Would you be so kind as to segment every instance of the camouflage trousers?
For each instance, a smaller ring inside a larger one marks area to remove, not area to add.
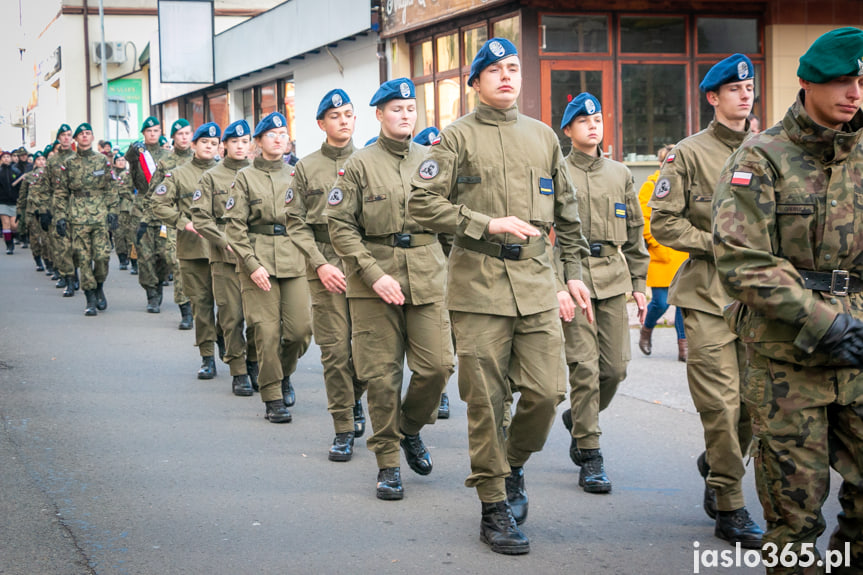
[[[115,250],[118,255],[129,255],[132,248],[138,223],[138,219],[133,216],[128,212],[121,212],[119,215],[119,225],[117,229],[114,233],[114,242]]]
[[[47,244],[47,232],[43,231],[38,219],[31,214],[27,219],[27,228],[29,235],[30,248],[34,257],[43,257],[50,261],[50,255]]]
[[[756,482],[767,525],[764,544],[775,544],[780,554],[788,543],[795,552],[805,551],[804,543],[820,558],[814,543],[827,527],[821,510],[830,490],[830,466],[843,477],[839,498],[843,512],[839,514],[837,527],[830,538],[829,548],[842,551],[850,542],[852,568],[831,571],[835,573],[863,573],[863,393],[860,382],[860,370],[847,368],[805,367],[767,358],[749,349],[749,363],[743,394],[752,419],[752,426],[757,440],[754,447]],[[771,574],[803,573],[803,570],[778,566],[766,571]],[[815,568],[805,573],[824,573],[823,569]]]
[[[83,290],[95,290],[98,283],[103,283],[107,277],[111,247],[108,232],[108,226],[105,224],[85,225],[76,225],[71,226],[72,234],[72,241],[75,265],[80,268],[80,285]]]
[[[52,244],[55,268],[59,271],[60,275],[65,277],[72,276],[75,272],[75,265],[73,261],[72,236],[71,226],[67,226],[67,232],[65,238],[58,235],[56,229],[56,221],[52,223],[49,229]]]
[[[139,275],[138,279],[141,286],[145,288],[156,288],[163,280],[167,280],[168,275],[174,271],[168,254],[167,237],[160,236],[160,226],[149,225],[137,246]]]

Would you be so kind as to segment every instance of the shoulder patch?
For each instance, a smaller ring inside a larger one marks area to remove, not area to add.
[[[665,161],[667,163],[671,163],[675,160],[676,156],[674,153],[668,155]]]
[[[439,166],[437,162],[431,158],[427,160],[423,161],[418,170],[419,174],[422,179],[429,180],[434,178],[438,175],[439,171]]]
[[[290,174],[291,177],[295,176],[296,170],[294,169],[293,168]]]
[[[202,192],[200,189],[196,189],[193,195],[193,201],[196,201],[202,197]]]
[[[225,205],[225,210],[229,210],[233,208],[235,204],[235,201],[233,197],[230,197],[227,201]]]
[[[661,178],[656,184],[654,193],[655,197],[660,199],[666,197],[670,193],[671,187],[670,181],[666,178]]]
[[[291,202],[294,198],[294,191],[292,188],[288,188],[285,195],[285,203],[287,204]]]
[[[328,197],[328,204],[333,206],[341,203],[344,198],[344,195],[342,190],[338,188],[333,188],[330,193]]]
[[[161,184],[155,189],[154,193],[157,195],[164,195],[167,191],[166,185],[165,184]]]
[[[732,185],[749,186],[752,179],[753,174],[750,172],[734,171],[732,176],[731,183]]]

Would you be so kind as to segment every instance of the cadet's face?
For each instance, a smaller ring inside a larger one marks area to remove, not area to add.
[[[571,141],[574,148],[589,154],[596,154],[596,148],[602,140],[604,135],[602,116],[601,112],[596,114],[577,116],[569,125],[564,128],[564,132]]]
[[[173,136],[174,146],[182,150],[186,150],[190,147],[193,134],[191,126],[186,126],[181,129],[177,130]]]
[[[212,160],[218,151],[219,143],[219,138],[213,137],[201,137],[196,141],[194,142],[195,156],[200,159],[207,160]]]
[[[800,79],[800,83],[806,93],[804,107],[815,122],[827,128],[840,129],[842,125],[850,121],[860,108],[863,97],[863,77],[841,76],[821,85]]]
[[[79,150],[87,150],[92,147],[93,139],[93,135],[92,131],[88,130],[82,130],[75,138]]]
[[[520,93],[522,80],[519,56],[513,55],[494,63],[481,71],[478,78],[474,83],[473,87],[477,91],[480,101],[497,109],[507,109],[514,105]]]
[[[225,149],[227,157],[236,160],[242,160],[246,158],[250,150],[250,136],[246,135],[241,137],[229,138],[225,143]]]
[[[148,145],[153,145],[158,144],[159,139],[162,133],[161,126],[154,126],[146,129],[142,132],[145,144]]]
[[[262,152],[263,159],[271,161],[282,158],[286,150],[288,139],[288,132],[286,126],[269,130],[257,138],[256,141]]]
[[[70,148],[72,144],[72,132],[70,131],[59,134],[57,138],[60,144],[61,148],[65,150]]]
[[[114,163],[116,168],[121,171],[126,169],[126,161],[124,157],[119,157]]]
[[[356,119],[352,104],[347,104],[338,108],[332,108],[326,112],[322,120],[318,120],[318,125],[326,134],[327,138],[327,142],[340,148],[348,143],[354,132]]]
[[[34,163],[35,167],[40,168],[44,168],[46,165],[46,161],[44,157],[40,156],[34,160]]]
[[[10,165],[12,161],[12,157],[8,154],[4,154],[0,159],[0,164],[5,165]]]
[[[750,115],[754,99],[754,83],[752,79],[721,85],[718,92],[708,92],[707,97],[710,104],[714,106],[717,119],[724,124],[738,122],[746,119]]]
[[[384,135],[395,140],[404,140],[412,137],[413,132],[417,117],[416,99],[394,99],[385,103],[382,109],[378,108],[376,111],[377,120],[381,123],[381,128]]]

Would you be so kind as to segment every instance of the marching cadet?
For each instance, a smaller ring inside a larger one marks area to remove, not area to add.
[[[210,265],[213,282],[213,292],[218,311],[217,320],[225,339],[226,351],[222,358],[229,366],[232,377],[232,392],[238,396],[251,396],[258,388],[257,376],[258,372],[257,352],[254,341],[254,329],[249,323],[246,327],[245,338],[243,333],[244,319],[240,281],[237,268],[237,259],[227,240],[224,216],[229,191],[238,171],[249,165],[247,157],[251,140],[251,131],[245,119],[229,124],[222,136],[225,153],[224,159],[202,175],[199,183],[200,197],[193,199],[191,207],[192,221],[196,231],[209,242]]]
[[[826,526],[821,510],[831,488],[830,466],[841,475],[839,522],[829,540],[829,549],[841,557],[840,565],[832,563],[834,573],[863,573],[863,410],[863,235],[860,168],[863,162],[863,30],[846,26],[819,36],[800,59],[797,74],[802,89],[780,123],[745,141],[726,163],[713,198],[713,236],[717,275],[735,302],[725,315],[735,332],[746,342],[749,361],[742,394],[750,412],[758,449],[754,450],[756,484],[767,524],[761,556],[775,564],[767,573],[780,574],[801,573],[805,562],[813,568],[805,573],[825,573],[816,542]],[[781,554],[781,564],[776,564],[777,549]]]
[[[132,212],[135,200],[134,187],[131,177],[126,169],[127,161],[122,155],[118,154],[113,157],[113,168],[114,186],[120,200],[119,209],[119,226],[114,236],[114,243],[119,263],[119,270],[127,270],[130,262],[129,255],[132,251],[136,225]]]
[[[203,173],[216,165],[214,157],[219,145],[221,131],[217,124],[211,122],[202,125],[195,132],[192,138],[194,153],[193,159],[163,174],[163,183],[156,188],[151,199],[151,211],[163,224],[177,230],[177,256],[180,263],[179,273],[190,298],[195,328],[195,344],[199,349],[202,363],[197,375],[198,379],[213,379],[217,374],[215,360],[216,325],[214,307],[213,280],[210,270],[208,242],[199,234],[191,220],[191,204],[202,196],[198,183]]]
[[[743,547],[760,549],[763,531],[751,518],[745,506],[741,482],[745,471],[742,458],[751,443],[752,433],[749,415],[740,395],[746,360],[743,345],[722,318],[723,308],[733,301],[721,285],[714,261],[711,221],[711,201],[724,163],[749,134],[747,120],[754,98],[754,66],[745,55],[735,54],[712,66],[699,86],[715,110],[715,117],[707,128],[681,141],[667,156],[648,206],[652,208],[650,225],[654,238],[663,245],[690,254],[671,283],[669,302],[683,309],[685,331],[689,342],[687,374],[691,394],[702,421],[706,450],[697,460],[699,471],[705,480],[704,509],[708,516],[715,519],[715,535],[733,544],[739,542]]]
[[[53,197],[53,186],[48,169],[49,156],[53,155],[53,145],[48,145],[42,151],[44,163],[43,176],[35,180],[29,188],[28,193],[29,198],[28,202],[32,208],[32,213],[38,213],[35,219],[42,232],[43,261],[45,266],[45,273],[53,281],[59,280],[59,274],[54,263],[54,249],[51,226],[51,209]]]
[[[343,266],[330,241],[325,210],[328,196],[338,176],[344,173],[344,165],[355,149],[352,140],[356,119],[353,105],[344,90],[334,89],[327,93],[320,102],[316,116],[318,125],[327,135],[319,150],[305,157],[296,164],[291,199],[287,204],[289,210],[287,222],[288,232],[306,258],[308,278],[312,301],[313,330],[316,342],[320,346],[329,411],[333,419],[335,437],[328,454],[330,461],[348,461],[352,458],[354,438],[364,435],[365,420],[361,398],[367,387],[366,383],[356,377],[351,350],[351,327]]]
[[[57,234],[61,237],[71,235],[73,240],[74,258],[81,271],[81,282],[86,298],[85,316],[97,316],[97,311],[103,311],[108,307],[103,287],[108,271],[111,248],[108,230],[116,230],[118,225],[117,208],[120,201],[114,188],[110,162],[104,155],[93,150],[93,131],[88,123],[82,123],[76,129],[73,135],[77,145],[76,155],[60,163],[60,178],[55,187],[55,213]]]
[[[55,227],[51,229],[51,240],[53,251],[53,263],[60,276],[55,285],[56,288],[64,288],[63,297],[73,297],[76,289],[77,275],[75,264],[73,260],[72,239],[70,233],[64,237],[60,236]],[[48,160],[46,168],[53,191],[58,186],[61,178],[61,171],[60,166],[69,159],[75,156],[75,151],[72,147],[73,134],[70,126],[64,123],[58,128],[57,139],[59,143],[59,149],[55,148],[55,155]],[[42,224],[44,229],[44,220],[47,220],[49,227],[55,219],[56,209],[56,198],[52,192],[50,208],[42,218]]]
[[[34,155],[34,165],[32,170],[25,173],[20,187],[17,205],[17,212],[20,216],[19,227],[28,230],[29,241],[37,271],[45,271],[46,265],[49,269],[53,266],[50,261],[50,255],[47,249],[47,242],[39,221],[39,207],[41,199],[37,191],[41,183],[49,180],[45,174],[46,161],[41,151],[37,151]]]
[[[604,461],[600,446],[599,412],[608,407],[621,381],[625,379],[627,366],[631,358],[626,293],[631,291],[637,304],[639,320],[643,323],[646,312],[646,277],[649,257],[642,238],[644,222],[631,172],[622,164],[602,157],[601,144],[604,134],[601,104],[592,94],[582,92],[567,105],[560,127],[573,144],[566,163],[577,192],[580,219],[590,248],[590,255],[582,260],[583,279],[590,291],[595,321],[590,323],[579,313],[572,322],[564,322],[565,348],[569,372],[571,408],[563,413],[564,424],[571,433],[570,458],[580,469],[578,484],[588,493],[609,493],[613,487],[604,470]]]
[[[476,488],[482,507],[480,539],[500,554],[528,554],[529,541],[516,524],[525,521],[528,512],[523,466],[532,453],[542,449],[553,422],[556,406],[564,399],[566,386],[562,331],[558,317],[570,322],[576,312],[570,292],[591,321],[590,293],[581,279],[581,259],[588,256],[588,246],[581,232],[576,196],[555,133],[545,125],[519,113],[516,103],[521,87],[521,67],[516,47],[507,39],[493,38],[485,43],[472,62],[468,83],[480,98],[476,110],[445,127],[412,178],[413,191],[407,208],[415,221],[438,231],[456,235],[449,259],[447,305],[452,318],[459,361],[459,393],[467,405],[471,474],[464,484]],[[553,223],[556,227],[566,277],[558,278],[553,266],[552,247],[547,235]],[[505,439],[503,429],[505,404],[512,400],[511,383],[521,394]]]
[[[254,328],[255,343],[260,367],[258,377],[261,398],[266,406],[266,418],[272,423],[287,423],[293,419],[288,408],[295,403],[295,395],[290,379],[311,341],[311,326],[308,283],[305,277],[305,260],[287,233],[285,226],[285,207],[291,196],[291,167],[282,160],[288,138],[287,121],[281,113],[273,112],[258,122],[253,137],[261,153],[250,166],[239,170],[225,202],[226,229],[229,245],[237,256],[245,318]]]
[[[402,500],[404,493],[400,471],[400,443],[409,467],[421,476],[430,474],[433,466],[431,455],[419,435],[423,425],[435,423],[441,394],[453,369],[449,321],[444,304],[445,257],[436,234],[412,220],[407,208],[410,178],[424,156],[424,148],[410,141],[417,116],[415,87],[408,78],[400,78],[384,82],[370,100],[382,129],[376,143],[353,154],[327,197],[327,214],[331,244],[344,263],[351,318],[356,376],[368,382],[368,400],[372,431],[366,446],[375,453],[379,470],[375,495],[382,500]],[[405,356],[413,375],[402,399],[402,385]]]

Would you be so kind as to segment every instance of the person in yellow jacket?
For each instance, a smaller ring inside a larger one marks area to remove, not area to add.
[[[661,245],[651,234],[649,221],[651,209],[648,204],[660,173],[658,169],[642,185],[639,192],[639,200],[645,220],[643,234],[650,256],[650,263],[648,268],[646,284],[651,288],[651,300],[648,304],[646,318],[640,331],[639,348],[646,356],[652,354],[652,333],[656,324],[669,307],[667,299],[670,283],[681,265],[687,258],[689,254]],[[682,362],[686,361],[688,351],[681,308],[677,307],[674,321],[678,342],[678,360]],[[660,167],[674,145],[667,145],[659,150],[658,156]]]

